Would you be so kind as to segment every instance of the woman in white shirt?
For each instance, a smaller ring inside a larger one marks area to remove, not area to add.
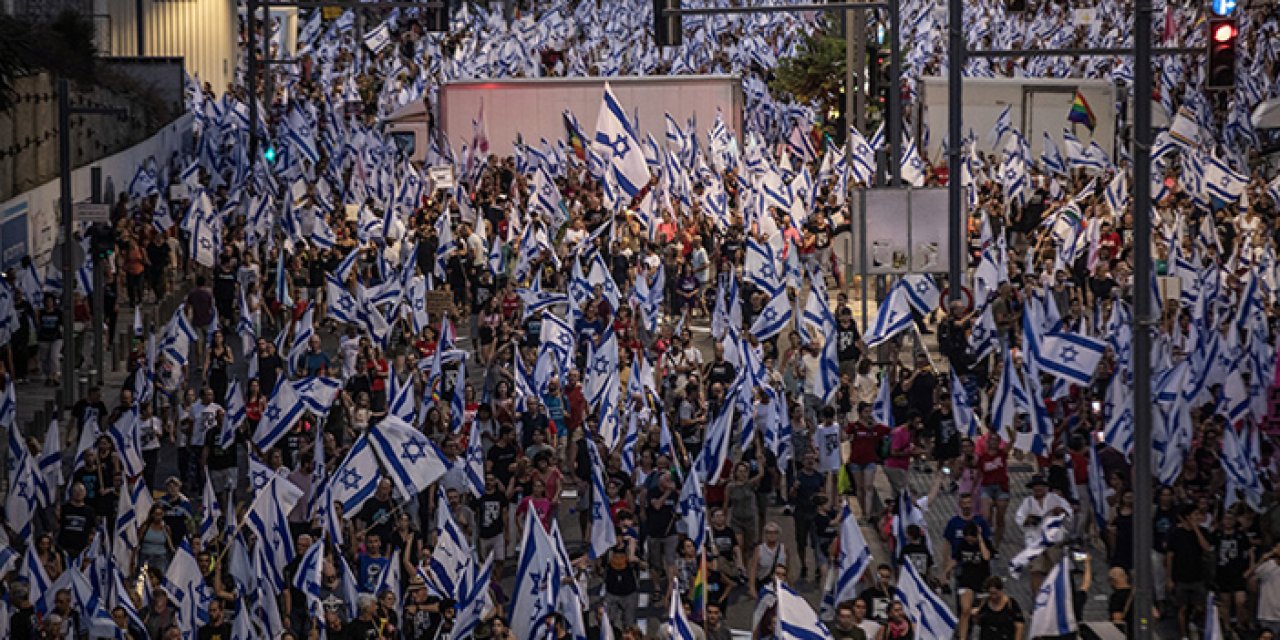
[[[144,475],[148,487],[155,487],[155,475],[158,464],[161,437],[165,434],[165,426],[162,420],[154,414],[151,403],[147,402],[140,405],[139,427],[142,453],[144,462]]]

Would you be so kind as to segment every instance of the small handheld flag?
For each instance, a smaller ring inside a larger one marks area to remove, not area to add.
[[[1096,126],[1096,116],[1081,93],[1078,89],[1074,94],[1068,116],[1068,121],[1074,123],[1083,125],[1093,132]]]

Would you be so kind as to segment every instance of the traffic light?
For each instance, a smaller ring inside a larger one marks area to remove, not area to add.
[[[889,50],[871,46],[868,51],[868,62],[869,66],[868,79],[868,94],[870,103],[878,106],[882,109],[887,108],[888,91],[891,85],[890,78]]]
[[[1239,31],[1235,17],[1210,17],[1208,21],[1208,46],[1207,57],[1208,63],[1205,86],[1212,90],[1226,90],[1234,88],[1236,77],[1236,55]]]
[[[88,231],[90,239],[91,251],[94,258],[100,260],[106,259],[112,255],[114,251],[116,243],[115,232],[114,228],[108,225],[97,223],[90,227]]]
[[[424,27],[427,32],[448,32],[451,14],[450,7],[452,0],[439,0],[439,6],[421,9],[423,17]]]
[[[681,8],[680,0],[653,0],[654,23],[653,27],[655,43],[660,47],[677,47],[682,45],[683,39],[682,19],[680,15],[663,15],[666,10]]]
[[[267,144],[263,152],[263,158],[267,164],[271,165],[274,164],[277,158],[277,152],[273,144]]]

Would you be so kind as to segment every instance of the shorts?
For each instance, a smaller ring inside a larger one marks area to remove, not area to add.
[[[506,558],[506,551],[505,538],[504,534],[500,533],[492,538],[480,538],[478,548],[478,558],[483,558],[492,553],[495,558],[501,560]]]
[[[1206,588],[1204,582],[1175,582],[1173,596],[1175,605],[1179,607],[1190,607],[1199,605],[1205,601],[1207,596]]]
[[[980,490],[980,495],[990,500],[1007,500],[1011,497],[1009,491],[998,485],[983,485]]]
[[[878,463],[855,463],[851,462],[846,465],[847,470],[851,473],[859,473],[865,471],[874,471]]]
[[[1217,571],[1215,578],[1215,591],[1219,593],[1229,593],[1244,592],[1248,589],[1242,572],[1237,572]]]

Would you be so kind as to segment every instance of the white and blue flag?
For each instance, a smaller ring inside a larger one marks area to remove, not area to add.
[[[1071,577],[1072,569],[1072,560],[1070,554],[1064,553],[1061,559],[1050,572],[1042,584],[1037,594],[1027,636],[1033,638],[1066,636],[1075,633],[1078,628],[1074,613],[1073,598],[1074,590]],[[1210,618],[1217,620],[1217,609],[1210,609]],[[1203,637],[1207,640],[1211,636],[1207,634]]]

